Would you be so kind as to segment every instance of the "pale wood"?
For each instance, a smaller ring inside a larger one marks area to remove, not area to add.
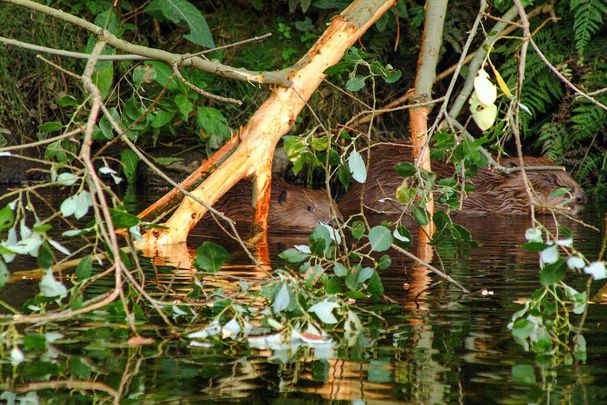
[[[395,4],[396,0],[356,0],[339,15],[334,18],[325,32],[317,42],[297,64],[287,73],[292,85],[287,88],[276,88],[271,95],[256,112],[240,133],[241,143],[234,153],[196,189],[191,192],[196,197],[212,205],[224,194],[241,179],[258,174],[259,165],[271,160],[276,144],[292,127],[296,118],[324,78],[324,71],[341,60],[345,51],[378,19],[391,7]],[[185,199],[165,224],[169,228],[165,230],[151,230],[144,235],[141,245],[171,244],[185,242],[188,234],[207,210],[189,198]]]

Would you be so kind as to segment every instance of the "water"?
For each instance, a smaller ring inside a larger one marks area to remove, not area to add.
[[[123,403],[263,403],[279,404],[352,403],[363,404],[419,403],[430,404],[455,403],[485,404],[494,403],[564,403],[587,404],[607,403],[607,365],[604,361],[607,348],[607,307],[599,304],[592,305],[585,325],[588,353],[586,363],[558,364],[543,368],[537,365],[535,355],[524,351],[514,340],[506,327],[513,313],[521,307],[517,302],[530,296],[539,285],[537,255],[519,249],[528,222],[526,218],[514,217],[497,218],[471,217],[455,219],[470,230],[481,246],[454,254],[443,248],[441,259],[445,270],[473,293],[466,295],[397,254],[392,257],[393,268],[381,273],[386,295],[397,304],[392,306],[368,304],[368,308],[380,312],[386,322],[376,319],[366,326],[369,333],[352,347],[341,346],[332,351],[299,346],[289,351],[256,350],[227,341],[220,347],[190,347],[185,340],[169,339],[148,326],[146,335],[155,338],[154,345],[129,347],[125,341],[131,336],[126,326],[101,315],[67,328],[62,325],[55,327],[66,336],[49,350],[27,352],[29,360],[14,368],[4,360],[0,389],[23,395],[27,392],[48,403],[72,403],[107,402],[119,397]],[[186,294],[192,282],[192,271],[164,268],[165,259],[156,257],[156,269],[144,260],[150,295]],[[587,209],[583,219],[600,230],[595,232],[571,221],[565,223],[574,230],[576,248],[593,258],[599,252],[604,231],[604,206]],[[246,261],[246,255],[236,254],[219,278],[203,278],[204,285],[230,287],[235,277],[262,278],[261,274],[238,264]],[[2,290],[0,298],[18,306],[35,281],[14,282]],[[295,243],[305,243],[305,236],[277,235],[270,239],[273,255]],[[584,279],[571,277],[566,281],[583,290]],[[191,240],[194,247],[203,239],[195,235]]]

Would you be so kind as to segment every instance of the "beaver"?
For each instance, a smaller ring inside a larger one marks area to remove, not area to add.
[[[311,231],[320,223],[336,225],[331,210],[331,205],[337,217],[340,221],[342,217],[337,206],[333,200],[329,198],[326,190],[315,190],[293,185],[281,178],[273,176],[271,186],[270,209],[268,223],[270,230],[283,229],[296,229],[304,231]],[[214,208],[240,224],[251,224],[254,214],[254,210],[252,206],[252,183],[248,180],[242,180],[215,203]],[[213,221],[210,215],[206,215],[202,222],[208,225],[209,221]]]
[[[494,168],[483,168],[478,171],[476,175],[467,181],[474,186],[474,191],[468,193],[467,198],[463,201],[462,212],[466,214],[502,214],[511,215],[529,213],[529,203],[521,172],[517,171],[511,174],[506,174]],[[364,204],[367,209],[388,213],[400,212],[406,207],[395,200],[396,189],[401,185],[403,178],[394,171],[395,164],[412,160],[410,146],[395,144],[383,144],[372,148],[371,161],[365,186]],[[578,183],[566,171],[526,171],[535,195],[537,213],[548,213],[552,210],[574,215],[580,212],[587,200],[584,192]],[[339,201],[338,205],[343,215],[349,215],[358,212],[363,185],[355,182]],[[438,161],[432,161],[432,169],[438,179],[454,176],[454,166]],[[525,166],[555,166],[554,162],[545,157],[524,156]],[[518,158],[505,158],[500,163],[506,167],[518,167]],[[551,192],[560,188],[567,188],[571,192],[558,196],[551,195]]]

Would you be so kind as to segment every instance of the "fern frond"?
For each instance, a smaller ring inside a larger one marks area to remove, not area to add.
[[[572,115],[570,120],[573,124],[572,129],[571,141],[573,144],[591,139],[599,131],[607,126],[607,115],[605,111],[594,105],[584,104],[577,107],[572,111]]]
[[[592,34],[596,32],[602,27],[603,17],[607,12],[607,0],[570,0],[570,6],[574,16],[574,27],[576,48],[581,56],[584,53],[585,49],[589,42]]]

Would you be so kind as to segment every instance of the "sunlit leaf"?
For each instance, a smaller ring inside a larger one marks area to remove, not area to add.
[[[331,302],[329,301],[325,300],[315,304],[308,309],[308,312],[315,313],[321,321],[327,324],[334,324],[338,322],[337,318],[333,315],[332,311],[336,308],[339,308],[339,304],[335,302]]]
[[[543,264],[550,264],[554,263],[559,259],[559,255],[558,248],[555,244],[544,249],[540,252],[540,257]]]
[[[67,288],[60,282],[55,279],[52,270],[46,269],[44,274],[40,281],[39,286],[41,295],[48,297],[59,297],[64,298],[67,294]]]
[[[542,233],[541,229],[537,228],[528,228],[525,233],[525,238],[527,241],[534,242],[542,242]]]
[[[607,270],[604,262],[600,262],[596,261],[589,264],[589,265],[584,268],[584,273],[592,275],[593,279],[595,280],[599,280],[603,279],[607,277]]]
[[[584,268],[586,264],[583,258],[582,258],[578,256],[571,256],[566,260],[567,266],[571,269],[580,269]]]
[[[479,69],[476,76],[474,80],[474,89],[479,101],[483,104],[487,106],[492,104],[496,101],[497,95],[497,89],[495,85],[489,80],[489,76],[487,72],[483,69]]]
[[[13,347],[13,348],[10,353],[10,359],[12,366],[16,366],[21,363],[25,360],[25,357],[22,351],[17,347]]]
[[[364,161],[363,161],[362,157],[358,151],[354,150],[350,153],[348,160],[348,165],[353,179],[360,183],[365,183],[367,176],[367,172]]]
[[[290,296],[287,284],[283,282],[281,287],[274,300],[272,304],[273,313],[277,314],[279,313],[288,307],[290,303]]]

